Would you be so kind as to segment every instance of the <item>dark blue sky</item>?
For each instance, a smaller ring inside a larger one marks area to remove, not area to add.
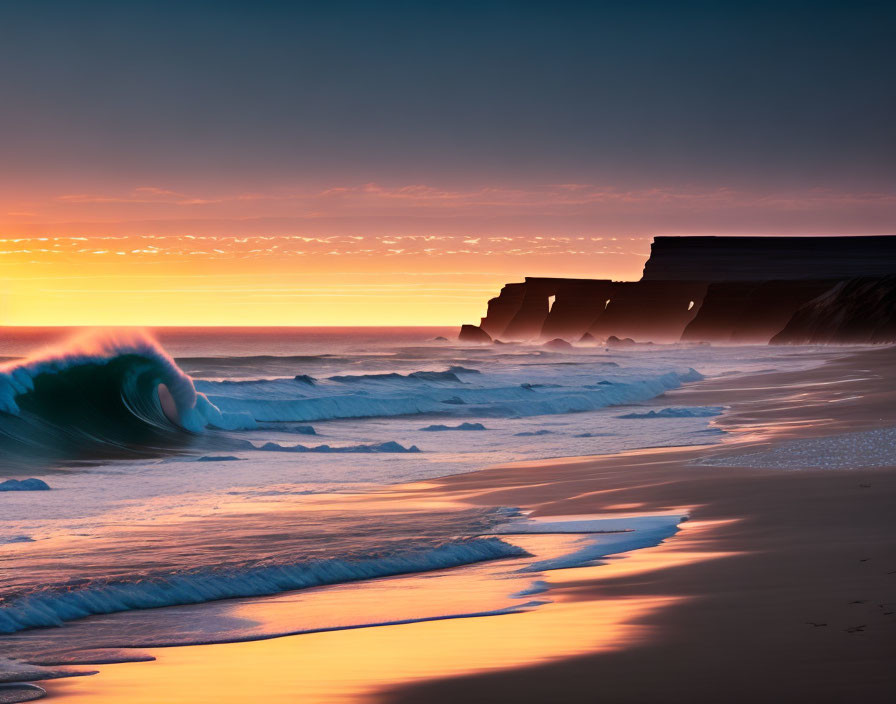
[[[810,187],[887,191],[896,186],[896,14],[895,3],[383,2],[92,2],[0,1],[0,139],[6,179],[15,189],[68,188],[74,180],[86,184],[165,182],[188,188],[211,180],[240,189],[281,183],[439,183],[443,185],[596,182],[622,187],[689,184],[743,188]]]

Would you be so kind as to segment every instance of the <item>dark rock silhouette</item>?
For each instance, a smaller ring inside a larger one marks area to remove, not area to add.
[[[490,300],[480,327],[464,325],[460,340],[468,342],[546,340],[553,339],[595,341],[606,338],[675,342],[767,343],[830,342],[896,342],[896,314],[893,303],[896,273],[896,237],[892,236],[867,237],[656,237],[640,282],[617,282],[602,280],[527,277],[524,282],[505,285],[498,296]]]
[[[706,341],[730,343],[766,343],[785,326],[795,312],[806,303],[836,285],[836,281],[779,281],[758,282],[740,281],[710,284],[700,309],[681,335],[682,341]]]
[[[489,301],[487,312],[480,325],[491,337],[506,340],[523,340],[539,338],[578,338],[586,331],[603,309],[601,296],[609,293],[614,283],[608,280],[591,280],[527,277],[524,282],[505,285],[498,296]]]
[[[645,265],[642,280],[739,281],[811,279],[841,279],[869,276],[877,277],[896,273],[896,236],[848,237],[709,237],[656,237],[652,243],[650,256]]]
[[[544,343],[543,346],[550,349],[559,350],[566,350],[573,349],[573,345],[567,341],[560,338],[556,338]]]
[[[610,335],[667,342],[678,341],[684,329],[697,314],[707,289],[707,284],[703,282],[663,281],[637,281],[614,283],[601,313],[588,330],[594,336],[600,339]]]
[[[695,316],[707,286],[704,282],[614,282],[607,280],[594,281],[570,279],[526,278],[525,282],[505,285],[499,296],[489,301],[487,315],[481,320],[481,328],[492,336],[504,340],[561,339],[577,339],[588,332],[597,340],[611,334],[642,337],[663,341],[677,341],[684,328]]]
[[[527,278],[523,295],[518,308],[501,335],[502,338],[512,340],[525,340],[539,337],[543,326],[551,307],[551,297],[555,295],[557,288],[556,280],[535,278]]]
[[[770,340],[774,344],[872,343],[893,342],[896,338],[896,275],[880,278],[857,278],[841,282],[801,307],[790,319],[784,328]]]
[[[461,328],[458,338],[459,341],[464,342],[487,344],[492,342],[491,336],[478,326],[465,324]]]
[[[558,280],[554,292],[555,299],[541,329],[540,336],[548,339],[558,337],[565,339],[577,339],[589,330],[594,321],[604,313],[604,302],[613,295],[614,283],[608,280]]]
[[[480,328],[494,338],[503,337],[504,332],[514,317],[520,309],[525,295],[529,280],[523,283],[511,283],[504,286],[497,297],[488,300],[487,314],[481,321]]]

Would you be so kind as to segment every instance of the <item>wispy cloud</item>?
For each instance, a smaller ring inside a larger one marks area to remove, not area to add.
[[[524,212],[542,208],[567,208],[579,206],[625,204],[680,205],[690,208],[713,207],[761,207],[774,209],[871,204],[896,205],[896,192],[847,192],[822,189],[782,192],[749,191],[723,187],[709,189],[660,187],[625,189],[597,184],[566,183],[527,187],[489,186],[460,190],[445,189],[423,184],[388,186],[374,183],[350,186],[344,185],[318,189],[277,189],[264,192],[247,192],[223,194],[186,193],[158,186],[139,186],[126,193],[73,193],[58,195],[55,200],[62,203],[100,205],[116,204],[188,206],[273,203],[289,204],[302,209],[313,208],[315,212],[332,216],[364,209],[380,210],[384,207],[438,209],[449,209],[462,211],[510,210]]]
[[[410,257],[427,259],[456,256],[473,256],[480,259],[494,257],[518,257],[532,255],[566,255],[631,254],[633,246],[640,247],[640,240],[577,236],[523,236],[514,238],[500,237],[435,236],[414,235],[330,236],[317,237],[297,235],[232,237],[215,235],[193,235],[163,236],[157,235],[103,236],[68,236],[0,238],[0,258],[20,255],[75,258],[117,257],[189,260],[199,258],[206,260],[252,260],[334,256],[360,258],[381,257]]]

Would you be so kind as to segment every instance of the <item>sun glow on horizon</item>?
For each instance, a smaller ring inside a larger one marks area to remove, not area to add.
[[[483,316],[486,302],[508,281],[531,275],[638,277],[646,255],[647,242],[597,237],[471,237],[450,235],[286,236],[139,235],[109,236],[0,237],[0,326],[102,325],[191,326],[253,326],[454,325]]]
[[[126,191],[71,192],[61,195],[6,196],[0,208],[0,325],[292,326],[451,325],[476,321],[503,284],[530,276],[638,280],[654,235],[695,234],[844,234],[839,223],[861,217],[886,219],[896,206],[893,194],[836,192],[816,189],[762,193],[725,188],[621,188],[573,183],[537,186],[498,186],[452,189],[424,185],[386,186],[370,183],[363,186],[196,193],[188,189],[142,186]],[[740,233],[721,225],[739,222]],[[876,234],[879,228],[868,226],[860,234]],[[770,230],[768,218],[781,223]]]

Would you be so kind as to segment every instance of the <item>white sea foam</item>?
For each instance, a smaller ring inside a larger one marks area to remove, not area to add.
[[[521,569],[525,572],[535,572],[589,565],[609,556],[657,545],[676,534],[681,522],[687,520],[687,516],[680,514],[660,514],[654,515],[636,514],[627,516],[561,516],[532,518],[528,517],[497,526],[492,532],[498,535],[549,534],[582,534],[579,547],[570,553],[533,563]]]
[[[0,684],[0,704],[18,704],[43,698],[47,694],[46,690],[36,685],[29,683],[18,683],[16,684]]]
[[[660,516],[639,516],[622,519],[602,519],[591,521],[589,526],[583,526],[578,522],[580,527],[588,527],[588,531],[567,531],[556,523],[546,522],[540,525],[545,532],[581,532],[585,533],[580,542],[580,547],[572,552],[561,556],[535,562],[523,568],[523,572],[536,572],[581,567],[594,564],[607,557],[658,545],[676,534],[682,521],[687,520],[685,515],[662,515]],[[615,530],[620,532],[607,532]]]
[[[327,503],[318,493],[362,491],[390,483],[420,480],[517,460],[605,453],[645,446],[644,420],[617,418],[617,405],[640,404],[705,375],[812,364],[805,350],[680,349],[660,346],[616,352],[582,348],[562,355],[521,345],[464,349],[449,345],[397,348],[392,340],[309,350],[296,349],[291,333],[274,352],[266,338],[244,335],[224,346],[214,335],[195,344],[188,359],[173,360],[155,343],[125,341],[34,357],[0,370],[0,405],[17,415],[0,415],[0,433],[19,430],[34,416],[35,386],[46,391],[50,377],[111,363],[147,371],[153,383],[166,385],[176,402],[176,445],[151,444],[160,454],[136,457],[107,457],[52,476],[53,491],[0,495],[0,533],[7,537],[32,536],[34,544],[6,545],[1,551],[14,559],[15,570],[0,577],[1,610],[10,628],[58,623],[87,614],[264,593],[276,589],[377,576],[391,557],[389,545],[432,529],[433,511],[421,511],[412,518],[413,532],[394,529],[395,515],[375,509],[349,517],[351,529],[338,529],[318,511],[307,512],[311,524],[296,531],[283,517],[301,512],[305,501]],[[638,527],[626,520],[624,524],[604,523],[601,529],[625,532],[570,535],[575,547],[561,561],[533,566],[535,570],[583,564],[635,546],[653,544],[674,529],[670,524]],[[717,441],[703,417],[659,417],[649,422],[649,445]],[[199,555],[217,555],[227,552],[227,565],[246,565],[272,554],[279,565],[200,571]],[[197,553],[185,554],[164,530],[202,524]],[[152,394],[136,396],[132,410],[156,423],[171,425],[158,411],[155,387]],[[322,537],[310,551],[292,550],[292,543],[268,551],[272,541],[291,540],[301,532]],[[490,531],[461,519],[432,542]],[[466,563],[469,553],[452,560],[420,557],[405,567],[416,570]],[[123,524],[153,531],[159,540],[110,539]],[[425,453],[345,452],[347,448],[382,447],[386,438],[402,448],[421,447]],[[114,580],[125,564],[160,566],[152,576]],[[57,537],[75,548],[48,569],[47,551]],[[151,640],[157,612],[133,612],[108,619],[131,618],[146,625]],[[464,423],[484,425],[489,432],[428,432],[425,426],[463,427]],[[549,530],[563,532],[594,530],[594,525],[572,526],[568,521]],[[318,438],[295,438],[312,418]],[[383,528],[388,535],[370,549],[365,540]],[[38,582],[73,585],[63,591],[40,589]],[[358,568],[358,556],[370,556],[380,567]],[[311,578],[306,567],[315,556],[322,557]],[[258,517],[276,517],[276,524],[258,526]],[[512,591],[534,575],[520,574]],[[70,629],[51,629],[49,639]],[[283,568],[287,554],[297,564]],[[119,438],[113,449],[127,449]],[[38,474],[30,468],[15,476]]]
[[[517,599],[518,598],[524,598],[546,592],[550,589],[550,585],[545,580],[535,580],[526,588],[511,594],[511,598]]]
[[[604,385],[545,388],[525,388],[517,384],[505,386],[500,384],[504,377],[489,378],[459,387],[455,384],[446,392],[443,382],[416,381],[413,390],[408,390],[405,376],[397,380],[362,380],[352,386],[358,389],[350,393],[331,384],[320,384],[310,389],[288,380],[277,380],[247,388],[224,386],[217,382],[197,382],[197,388],[204,392],[217,409],[225,414],[251,418],[256,422],[311,421],[344,418],[383,417],[434,413],[453,416],[520,417],[590,411],[610,406],[642,402],[689,382],[701,380],[703,376],[693,369],[652,374],[642,374]]]
[[[265,565],[242,568],[175,573],[143,577],[132,581],[107,581],[81,587],[42,590],[8,600],[0,606],[0,633],[12,633],[30,628],[61,625],[65,622],[97,614],[198,603],[229,598],[265,595],[317,586],[458,566],[488,560],[524,555],[526,551],[496,538],[461,539],[424,550],[410,550],[376,558],[353,560],[332,559],[292,564]]]
[[[893,449],[896,444],[896,427],[786,442],[772,449],[713,458],[706,458],[699,461],[701,465],[799,470],[804,469],[824,469],[839,470],[859,468],[896,466],[896,456]]]

